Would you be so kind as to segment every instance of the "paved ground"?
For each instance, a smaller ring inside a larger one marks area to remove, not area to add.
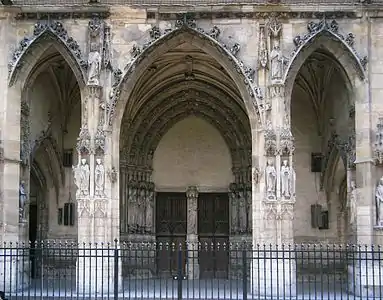
[[[346,292],[346,287],[339,284],[335,284],[331,285],[318,282],[309,284],[308,282],[298,284],[297,289],[297,294],[293,297],[289,297],[290,293],[287,290],[284,295],[279,295],[275,294],[269,297],[259,297],[250,293],[244,294],[242,282],[233,280],[196,280],[190,281],[186,280],[182,282],[182,299],[243,299],[247,296],[247,299],[308,299],[312,300],[319,299],[323,300],[332,299],[360,299]],[[89,287],[84,287],[77,292],[74,281],[66,281],[60,280],[49,281],[35,280],[29,287],[16,293],[11,293],[7,292],[8,299],[62,299],[113,299],[114,295],[113,291],[98,295],[89,295]],[[171,280],[150,279],[146,280],[123,280],[122,287],[117,296],[120,299],[138,299],[142,300],[151,299],[178,299],[178,290],[177,281]],[[382,299],[378,294],[375,299]]]

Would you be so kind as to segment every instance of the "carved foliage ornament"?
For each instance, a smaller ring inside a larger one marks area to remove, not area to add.
[[[81,68],[83,73],[87,68],[87,61],[83,57],[80,47],[76,40],[72,37],[69,36],[67,31],[64,27],[62,23],[57,21],[54,21],[50,23],[45,23],[39,22],[34,25],[34,29],[32,37],[25,37],[20,41],[18,46],[13,53],[10,61],[8,65],[9,72],[8,75],[9,81],[9,85],[13,85],[14,75],[16,71],[22,66],[22,57],[27,53],[30,48],[38,38],[45,34],[51,34],[55,38],[61,41],[67,48],[72,54],[78,64]]]
[[[266,155],[271,156],[275,155],[277,151],[277,146],[276,133],[272,126],[271,122],[269,121],[268,120],[267,126],[264,133],[265,145],[265,149]]]
[[[360,57],[354,47],[355,37],[353,33],[349,33],[346,35],[341,34],[339,31],[339,27],[338,23],[334,20],[328,20],[324,18],[318,22],[310,21],[307,26],[308,33],[296,36],[293,41],[295,45],[295,48],[291,54],[291,57],[289,65],[285,74],[287,75],[292,63],[300,51],[307,45],[317,36],[320,34],[325,34],[329,35],[342,43],[349,51],[356,63],[360,71],[360,75],[363,79],[364,75],[364,71],[366,70],[367,62],[367,56]]]
[[[202,39],[214,46],[232,62],[234,67],[237,71],[243,77],[244,81],[247,86],[250,96],[255,99],[254,104],[258,114],[258,106],[261,106],[262,98],[262,92],[254,86],[253,79],[255,72],[254,68],[247,67],[237,57],[240,50],[240,45],[236,43],[229,47],[218,40],[221,32],[219,28],[215,25],[209,32],[197,27],[196,22],[191,14],[183,14],[178,16],[174,28],[169,28],[161,32],[157,26],[152,27],[150,31],[150,40],[141,47],[135,44],[131,50],[131,60],[125,68],[125,72],[122,77],[122,72],[118,69],[115,70],[113,86],[113,89],[110,96],[111,98],[111,105],[108,118],[110,127],[112,124],[116,106],[120,95],[120,86],[123,78],[128,78],[133,72],[138,64],[150,54],[159,43],[164,43],[173,38],[179,31],[190,31],[197,35]]]

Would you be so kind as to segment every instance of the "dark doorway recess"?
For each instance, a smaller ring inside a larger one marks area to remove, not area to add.
[[[185,245],[187,229],[187,201],[185,193],[157,193],[156,200],[156,236],[158,245],[157,256],[157,269],[160,274],[165,275],[173,276],[177,274],[180,257],[179,256],[179,249],[185,249]],[[185,269],[186,258],[185,251],[182,251],[182,268]]]
[[[199,255],[200,278],[227,278],[228,274],[228,269],[229,257],[228,253],[229,231],[229,199],[227,193],[200,193],[198,200],[198,229],[199,239],[201,243],[201,248]]]

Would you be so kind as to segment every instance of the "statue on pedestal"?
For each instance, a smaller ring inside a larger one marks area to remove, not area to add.
[[[97,197],[101,197],[105,196],[104,192],[105,174],[104,165],[103,167],[102,160],[100,159],[96,159],[95,176],[95,196]]]
[[[289,165],[287,160],[283,160],[282,165],[280,170],[281,180],[281,193],[286,199],[290,199],[291,196],[293,191],[293,172]]]
[[[19,220],[21,221],[25,220],[25,206],[27,199],[27,195],[25,189],[25,182],[23,181],[22,180],[19,186]]]
[[[73,167],[75,184],[76,184],[78,190],[77,191],[76,195],[79,197],[84,196],[88,196],[89,194],[90,173],[90,169],[86,159],[84,157],[82,160],[81,158],[81,163],[79,166]]]
[[[275,169],[273,161],[270,159],[267,161],[267,165],[265,170],[266,174],[266,183],[267,195],[269,199],[275,199],[276,179],[276,169]]]
[[[88,75],[88,85],[99,85],[99,80],[101,68],[101,60],[102,62],[101,56],[98,50],[97,49],[97,44],[95,43],[91,43],[89,56],[88,57],[88,66],[89,70]]]
[[[383,175],[379,180],[378,184],[376,188],[376,191],[375,195],[376,199],[376,211],[377,225],[379,226],[383,226]]]

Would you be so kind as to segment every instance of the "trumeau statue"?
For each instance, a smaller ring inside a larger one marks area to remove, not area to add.
[[[375,192],[376,202],[376,213],[377,225],[379,226],[383,226],[383,175],[379,180],[378,184],[376,188],[376,194]]]
[[[102,61],[100,53],[97,50],[97,44],[92,42],[90,52],[88,58],[88,66],[89,70],[88,75],[88,84],[91,85],[99,85],[99,81],[101,66],[101,61]]]
[[[98,158],[97,160],[96,158],[95,177],[95,196],[97,197],[101,197],[105,196],[104,191],[105,176],[105,172],[104,167],[102,163],[102,160]]]
[[[267,165],[265,170],[266,176],[266,181],[267,195],[269,199],[275,199],[276,181],[276,169],[275,169],[273,161],[270,159],[267,161]]]

